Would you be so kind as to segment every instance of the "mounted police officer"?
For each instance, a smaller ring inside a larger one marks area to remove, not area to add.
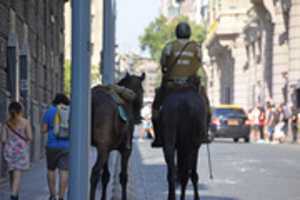
[[[177,39],[167,44],[163,50],[161,57],[161,70],[163,75],[161,87],[157,89],[152,109],[152,120],[154,128],[155,134],[155,139],[153,143],[152,142],[152,147],[162,147],[162,142],[159,129],[159,111],[165,97],[171,91],[176,88],[186,86],[190,86],[194,88],[200,92],[207,102],[207,106],[209,106],[208,98],[204,89],[201,85],[201,81],[197,74],[198,70],[202,67],[202,59],[201,46],[193,40],[190,40],[191,34],[191,29],[188,23],[182,22],[177,25],[176,30],[176,35]]]

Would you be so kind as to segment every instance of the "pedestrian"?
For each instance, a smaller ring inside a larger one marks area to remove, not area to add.
[[[266,116],[265,111],[263,107],[260,107],[259,110],[260,110],[259,119],[259,128],[260,138],[260,142],[264,142],[265,138],[264,136],[265,134],[265,126]]]
[[[260,110],[258,105],[254,107],[250,115],[250,116],[252,123],[252,128],[251,132],[252,130],[251,136],[252,134],[252,139],[255,143],[256,142],[259,140],[259,135],[260,135],[259,131],[259,127],[260,123],[259,125]]]
[[[42,131],[48,134],[48,139],[46,149],[47,167],[48,171],[47,175],[48,179],[48,184],[50,195],[49,200],[56,200],[57,193],[56,192],[56,173],[58,169],[59,175],[59,192],[58,194],[59,200],[63,200],[68,184],[69,158],[69,152],[70,144],[68,136],[63,137],[58,134],[58,132],[63,130],[63,128],[66,128],[66,130],[69,134],[68,124],[64,123],[64,127],[62,127],[62,123],[61,121],[68,121],[69,119],[65,120],[61,118],[66,118],[70,118],[68,113],[65,117],[62,114],[64,110],[68,110],[70,102],[67,96],[63,94],[57,94],[51,105],[46,112],[43,117]],[[57,126],[61,126],[58,130]],[[61,120],[59,122],[57,119]]]
[[[282,103],[281,105],[281,109],[282,117],[284,125],[283,127],[283,131],[286,137],[287,137],[289,130],[289,120],[291,117],[291,112],[289,108],[286,104]]]
[[[10,198],[12,200],[18,200],[19,198],[20,185],[22,173],[24,170],[28,170],[30,167],[30,157],[29,146],[32,140],[32,134],[30,122],[25,118],[23,116],[23,110],[22,105],[18,102],[12,102],[9,106],[9,116],[7,120],[3,125],[1,129],[1,138],[0,143],[4,144],[3,153],[3,157],[7,164],[9,175],[11,195]]]
[[[273,137],[274,129],[277,122],[275,122],[275,113],[274,106],[269,102],[267,102],[266,108],[267,106],[266,115],[266,123],[267,133],[267,137],[265,137],[266,140],[271,141],[272,141]]]
[[[140,138],[141,140],[145,138],[154,138],[154,133],[151,120],[151,106],[150,104],[146,104],[143,108],[142,111],[143,123],[143,127],[140,134]]]
[[[276,111],[274,113],[274,117],[273,121],[274,125],[274,131],[272,137],[272,143],[274,144],[281,142],[279,143],[283,143],[285,139],[286,136],[284,130],[285,132],[285,127],[284,114],[282,104],[281,104],[276,107]]]
[[[294,107],[296,106],[292,106],[292,111],[291,122],[291,126],[293,137],[293,143],[297,143],[298,141],[298,112],[296,108]]]

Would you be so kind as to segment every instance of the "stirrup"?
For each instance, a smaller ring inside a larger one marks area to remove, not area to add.
[[[157,139],[153,139],[155,140],[151,143],[151,147],[154,148],[158,148],[163,147],[163,146],[162,142]]]

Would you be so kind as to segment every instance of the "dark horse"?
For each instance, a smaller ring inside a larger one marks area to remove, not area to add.
[[[140,77],[127,74],[125,78],[121,80],[118,84],[134,91],[136,95],[134,100],[130,102],[126,101],[124,107],[128,116],[128,120],[126,124],[120,117],[118,111],[118,106],[112,97],[112,96],[105,92],[101,86],[97,86],[92,89],[92,144],[97,150],[97,159],[93,167],[90,182],[91,186],[90,193],[90,200],[95,200],[96,192],[96,188],[100,178],[102,179],[102,200],[106,200],[106,190],[110,177],[108,163],[109,153],[114,150],[118,150],[121,155],[121,165],[120,182],[122,186],[122,200],[127,200],[127,190],[126,192],[128,175],[127,176],[128,161],[131,154],[131,150],[126,142],[130,136],[130,142],[133,135],[134,125],[141,119],[139,119],[143,101],[143,92],[142,83],[145,78],[145,73]]]
[[[197,166],[198,154],[201,144],[201,140],[207,129],[207,107],[205,103],[205,99],[197,93],[197,90],[184,88],[176,91],[168,95],[165,99],[162,106],[160,117],[160,129],[163,141],[163,151],[167,166],[167,177],[169,188],[168,200],[175,200],[176,198],[175,192],[176,180],[179,180],[181,187],[181,200],[185,200],[185,194],[186,188],[189,178],[191,178],[194,190],[194,199],[199,200],[200,199],[198,191],[198,179]],[[175,155],[177,152],[177,169],[175,163]]]

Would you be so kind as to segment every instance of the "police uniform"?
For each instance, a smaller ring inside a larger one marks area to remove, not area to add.
[[[172,80],[182,79],[186,79],[192,76],[196,76],[197,72],[201,66],[202,56],[201,51],[201,47],[196,42],[185,39],[179,39],[174,41],[167,44],[162,53],[161,60],[161,68],[163,75],[163,79]],[[165,77],[166,73],[168,77]],[[182,51],[185,46],[186,48]],[[178,59],[176,63],[174,62]]]

